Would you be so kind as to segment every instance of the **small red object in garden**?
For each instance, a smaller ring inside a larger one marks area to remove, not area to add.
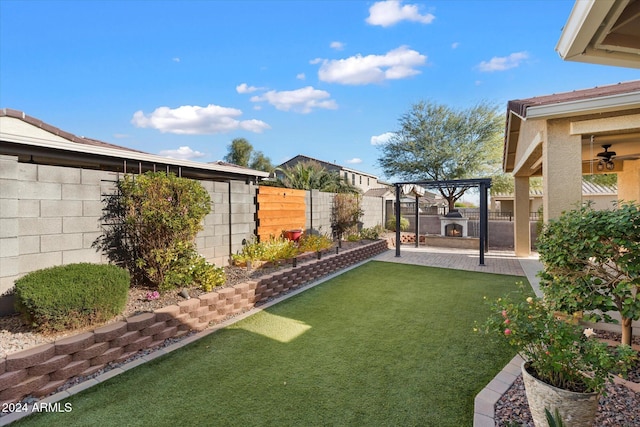
[[[297,230],[291,230],[285,231],[285,237],[289,240],[297,242],[300,238],[303,232],[303,230],[299,229]]]

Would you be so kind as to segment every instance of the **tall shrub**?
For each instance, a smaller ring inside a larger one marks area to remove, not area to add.
[[[136,283],[156,286],[163,290],[182,285],[188,285],[199,277],[205,277],[209,274],[221,275],[212,267],[202,263],[201,256],[196,252],[195,241],[196,234],[202,229],[202,220],[210,211],[211,200],[208,193],[197,181],[177,177],[173,174],[149,172],[141,175],[126,175],[117,185],[117,192],[105,199],[106,209],[103,217],[104,233],[93,245],[104,250],[111,261],[128,269]],[[194,273],[196,265],[198,272]]]
[[[331,213],[331,226],[334,234],[340,239],[344,233],[355,228],[364,213],[361,207],[361,197],[357,194],[343,193],[339,193],[334,195]]]
[[[620,313],[622,330],[622,343],[631,344],[631,321],[640,319],[640,217],[639,206],[634,203],[625,203],[612,210],[595,210],[589,205],[564,213],[556,220],[552,220],[544,226],[537,245],[544,268],[540,274],[541,280],[540,284],[553,309],[569,313],[584,311],[587,320],[598,321],[613,321],[607,312],[616,311]]]

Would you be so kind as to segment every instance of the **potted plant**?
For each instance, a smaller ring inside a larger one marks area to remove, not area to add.
[[[492,314],[480,330],[485,333],[494,333],[505,339],[523,358],[522,372],[528,403],[536,426],[547,426],[545,408],[553,413],[557,411],[566,426],[593,426],[598,405],[598,395],[604,391],[607,382],[611,380],[613,374],[624,374],[628,370],[636,355],[633,349],[627,345],[612,347],[597,339],[593,329],[582,327],[571,319],[562,319],[556,316],[543,299],[531,297],[524,298],[522,292],[514,298],[501,298],[491,304]]]

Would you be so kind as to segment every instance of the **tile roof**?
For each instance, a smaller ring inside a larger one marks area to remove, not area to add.
[[[41,120],[28,115],[21,111],[7,108],[0,109],[0,117],[9,117],[16,118],[48,132],[75,143],[129,151],[148,154],[142,151],[129,148],[113,144],[90,138],[75,135],[71,133],[62,130],[56,127],[46,123]]]
[[[556,104],[573,101],[577,101],[635,92],[640,90],[640,80],[624,82],[611,85],[607,85],[598,87],[554,94],[534,97],[530,98],[512,100],[508,102],[508,110],[513,112],[522,117],[526,117],[527,107]]]

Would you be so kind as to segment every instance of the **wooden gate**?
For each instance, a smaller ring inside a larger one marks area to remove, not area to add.
[[[275,187],[259,186],[257,193],[257,233],[259,241],[265,241],[272,237],[279,237],[283,231],[297,229],[305,230],[305,224],[306,220],[305,211],[306,207],[305,198],[306,191]]]

